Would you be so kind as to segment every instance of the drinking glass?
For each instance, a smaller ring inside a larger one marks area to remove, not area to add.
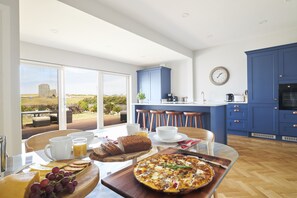
[[[87,152],[87,138],[81,137],[80,138],[76,138],[72,140],[73,146],[73,152],[74,158],[82,158],[86,156]]]
[[[136,132],[135,135],[144,136],[144,137],[148,137],[148,128],[140,128],[139,131]]]

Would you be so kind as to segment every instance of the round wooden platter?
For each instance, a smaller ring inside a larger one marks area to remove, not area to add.
[[[96,187],[98,183],[100,178],[100,174],[99,169],[94,163],[92,160],[91,163],[88,167],[85,168],[81,171],[77,173],[76,174],[76,180],[78,183],[78,184],[75,189],[75,190],[72,194],[62,193],[58,194],[58,197],[77,198],[85,197],[87,195],[91,192],[92,192],[95,187]],[[62,162],[68,164],[72,163],[73,162],[78,160],[76,159],[73,159],[69,160],[60,160],[56,162]]]
[[[91,165],[86,168],[81,172],[77,175],[76,179],[78,183],[75,190],[73,194],[67,194],[63,195],[63,197],[72,198],[79,198],[84,197],[90,193],[97,185],[99,181],[100,175],[99,169],[92,161]]]
[[[96,159],[92,158],[92,159],[103,162],[120,162],[134,159],[150,152],[151,150],[150,148],[149,150],[136,152],[130,153],[120,154],[122,155],[109,156],[104,158],[100,158]]]

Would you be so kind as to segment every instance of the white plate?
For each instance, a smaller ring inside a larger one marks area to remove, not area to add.
[[[188,139],[188,136],[182,133],[177,133],[177,136],[176,134],[175,138],[167,140],[161,139],[159,138],[157,134],[153,133],[150,133],[149,136],[150,138],[155,140],[159,142],[172,143],[174,143]]]
[[[98,147],[99,147],[102,142],[102,140],[100,138],[96,137],[94,137],[92,141],[88,146],[88,150]]]

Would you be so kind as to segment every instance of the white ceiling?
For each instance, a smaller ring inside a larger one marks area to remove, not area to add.
[[[181,60],[187,57],[163,46],[113,25],[55,0],[20,0],[20,35],[21,41],[23,41],[45,46],[91,55],[126,63],[134,65],[148,65],[161,64],[173,60]]]
[[[126,15],[174,40],[191,49],[196,50],[224,44],[236,41],[265,35],[294,28],[297,28],[297,0],[97,0],[98,2]]]
[[[266,35],[281,31],[297,28],[297,0],[180,0],[94,0],[161,34],[192,50],[196,50]],[[55,0],[20,0],[20,20],[21,40],[28,42],[105,58],[136,65],[150,65],[163,63],[169,61],[185,59],[186,57],[163,46],[113,25]]]

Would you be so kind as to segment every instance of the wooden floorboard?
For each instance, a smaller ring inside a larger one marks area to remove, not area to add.
[[[268,198],[288,197],[297,198],[297,143],[294,143],[279,141],[245,137],[232,135],[228,135],[228,145],[236,149],[239,154],[239,158],[223,181],[220,185],[217,191],[220,198],[235,197],[270,197]]]

